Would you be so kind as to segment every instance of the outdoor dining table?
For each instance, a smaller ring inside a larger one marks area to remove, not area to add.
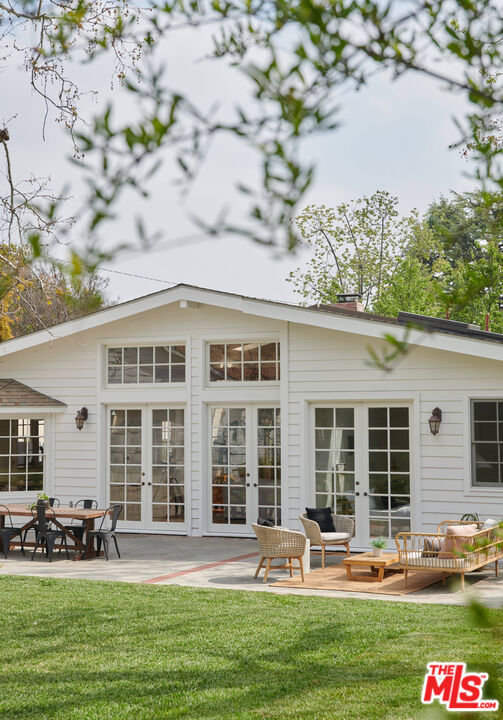
[[[95,520],[107,515],[108,509],[86,509],[61,506],[51,508],[46,517],[74,543],[73,547],[69,545],[69,550],[75,550],[74,560],[78,560],[97,557],[93,538],[86,553],[86,544],[84,543],[59,521],[66,519],[72,519],[78,521],[85,521],[85,534],[95,529]],[[33,514],[29,505],[12,503],[0,507],[0,528],[5,526],[6,507],[13,516],[31,518],[21,529],[23,534],[37,523],[36,508],[33,509]],[[35,542],[26,542],[24,547],[35,547]],[[11,546],[20,546],[19,541],[11,541]],[[99,555],[104,554],[100,551]]]

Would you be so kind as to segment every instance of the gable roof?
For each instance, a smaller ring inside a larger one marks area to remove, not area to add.
[[[404,326],[398,319],[340,308],[330,305],[321,305],[306,307],[284,302],[256,298],[184,284],[179,285],[108,307],[74,320],[67,321],[27,335],[0,343],[0,357],[47,343],[141,313],[178,302],[183,303],[209,305],[267,318],[356,334],[370,338],[382,339],[385,334],[390,333],[390,325],[397,328],[397,335],[402,336]],[[407,340],[411,344],[441,350],[503,361],[502,335],[481,332],[477,335],[465,334],[454,334],[445,330],[413,327],[408,330]]]
[[[0,408],[6,407],[35,408],[66,408],[65,403],[50,397],[22,383],[13,379],[0,379]]]

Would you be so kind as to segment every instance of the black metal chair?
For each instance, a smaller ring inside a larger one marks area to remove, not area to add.
[[[89,551],[91,540],[96,539],[97,545],[97,555],[100,551],[102,542],[107,562],[109,560],[108,551],[110,538],[113,538],[117,554],[119,558],[121,557],[118,546],[116,534],[115,532],[118,518],[122,509],[122,505],[115,505],[109,507],[106,514],[103,517],[99,529],[89,532],[86,539],[86,555]],[[112,516],[110,529],[103,528],[104,523],[110,512]]]
[[[1,508],[7,511],[6,516],[9,520],[10,526],[5,526],[0,528],[0,536],[2,540],[2,545],[4,557],[7,558],[11,540],[15,536],[19,535],[21,543],[22,554],[25,555],[22,528],[16,527],[13,524],[11,513],[8,507],[2,504],[0,506]]]
[[[82,542],[84,537],[86,522],[84,519],[80,524],[73,524],[73,520],[70,525],[64,525],[64,527]],[[91,499],[82,499],[75,502],[74,508],[78,508],[80,505],[84,509],[91,509],[98,508],[98,501]]]
[[[50,562],[52,561],[54,546],[57,539],[62,539],[66,552],[67,559],[69,559],[69,554],[65,530],[57,529],[50,529],[50,523],[57,517],[54,511],[51,507],[37,506],[35,508],[31,508],[32,516],[37,519],[36,543],[32,555],[31,560],[33,560],[36,552],[41,543],[45,544],[46,550],[46,554]]]
[[[49,507],[60,507],[60,500],[55,497],[51,497],[53,498],[49,498]],[[25,531],[23,541],[26,542],[26,540],[27,534],[30,529],[33,529],[35,533],[35,538],[37,538],[38,532],[38,523],[36,523],[30,528],[29,528]],[[47,520],[47,524],[50,523],[50,520]]]

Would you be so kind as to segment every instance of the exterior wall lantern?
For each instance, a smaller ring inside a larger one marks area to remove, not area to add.
[[[86,407],[82,407],[79,411],[78,409],[75,419],[76,426],[79,431],[83,429],[85,421],[87,421],[88,417],[88,411]]]
[[[432,414],[428,421],[431,433],[434,437],[437,433],[438,434],[441,421],[442,421],[442,412],[439,407],[435,407],[432,412]]]

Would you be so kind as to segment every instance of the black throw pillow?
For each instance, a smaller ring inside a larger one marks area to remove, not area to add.
[[[330,507],[324,508],[310,508],[306,507],[307,518],[318,523],[321,532],[336,532],[332,516],[332,510]]]
[[[257,525],[259,525],[269,527],[275,527],[274,522],[269,519],[264,519],[259,517],[257,520]]]

